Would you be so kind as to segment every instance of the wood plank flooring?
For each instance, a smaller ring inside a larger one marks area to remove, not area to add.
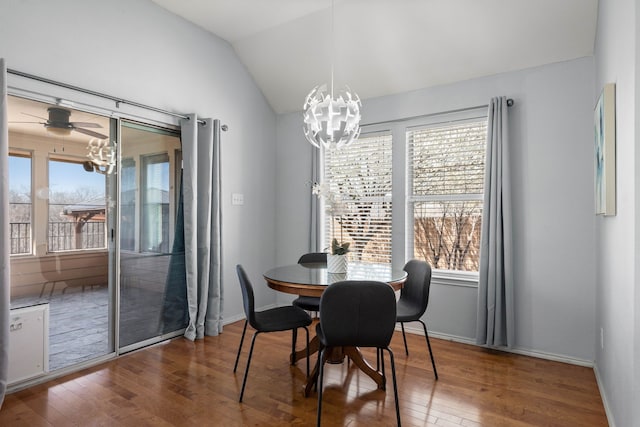
[[[132,353],[95,367],[8,395],[0,412],[0,426],[233,426],[316,425],[317,394],[303,398],[305,362],[301,361],[296,367],[288,364],[291,341],[290,332],[261,334],[257,339],[243,403],[237,402],[251,337],[248,332],[237,373],[232,372],[243,321],[226,326],[222,335],[194,342],[179,338]],[[488,426],[607,426],[607,420],[592,369],[518,355],[486,350],[478,347],[434,339],[432,343],[440,380],[434,378],[423,336],[408,334],[409,356],[405,356],[401,333],[396,332],[392,344],[396,360],[402,421],[405,426],[471,427]],[[352,366],[344,364],[326,365],[323,407],[323,426],[395,426],[395,411],[390,377],[387,392],[376,389],[373,381]],[[375,362],[375,353],[365,350],[364,355]]]

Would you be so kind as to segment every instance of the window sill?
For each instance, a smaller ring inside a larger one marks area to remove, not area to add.
[[[477,288],[479,279],[478,273],[472,272],[461,272],[441,270],[434,270],[432,274],[432,283],[440,285],[456,286]]]
[[[34,260],[50,258],[58,258],[62,257],[67,258],[78,258],[94,256],[97,254],[105,254],[109,251],[106,249],[97,249],[78,250],[67,251],[49,252],[39,256],[32,253],[28,254],[10,254],[10,261],[23,262],[31,262]]]

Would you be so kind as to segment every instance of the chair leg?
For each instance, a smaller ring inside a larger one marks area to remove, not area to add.
[[[306,334],[306,370],[307,368],[306,374],[307,378],[309,377],[310,369],[310,362],[309,337],[309,331],[307,327],[304,327]]]
[[[321,360],[320,356],[322,349],[319,349],[318,352],[318,357],[315,364],[314,369],[316,372],[316,374],[314,384],[314,391],[316,391],[317,393],[318,387],[318,378],[320,366],[320,362]]]
[[[319,371],[317,383],[318,393],[317,421],[317,427],[321,426],[322,397],[324,367],[324,362],[325,350],[324,348],[320,351],[318,360],[319,366]]]
[[[401,423],[399,403],[397,384],[395,366],[395,362],[393,353],[389,347],[385,348],[388,352],[390,357],[390,362],[392,370],[392,376],[394,391],[395,404],[396,408],[397,422],[397,426],[400,427]]]
[[[241,391],[239,399],[239,402],[242,402],[244,392],[249,369],[253,350],[255,342],[257,335],[261,332],[257,331],[256,331],[253,336],[251,345],[249,353],[245,372]]]
[[[234,366],[233,372],[235,373],[237,368],[240,355],[247,327],[247,320],[245,320],[243,331],[240,342],[237,355]]]
[[[399,322],[401,323],[402,334],[404,343],[405,351],[407,356],[409,355],[408,350],[408,348],[405,333],[404,324],[403,322]]]
[[[436,381],[437,379],[438,381],[438,376],[434,359],[427,330],[425,323],[421,320],[419,320],[423,327],[426,340],[430,356],[433,369]]]
[[[295,329],[292,329],[292,347],[291,354],[294,355],[296,351],[297,335],[297,328],[293,328]],[[293,365],[295,364],[294,359],[292,356],[291,361],[291,365]]]
[[[386,377],[385,370],[384,355],[383,350],[384,349],[380,348],[378,350],[380,358],[380,365],[383,382],[384,389],[386,390]]]

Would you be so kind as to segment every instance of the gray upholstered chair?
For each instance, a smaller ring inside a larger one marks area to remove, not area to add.
[[[307,376],[309,376],[309,332],[307,327],[312,321],[309,315],[303,310],[297,307],[289,306],[279,307],[257,312],[255,310],[253,287],[245,271],[241,265],[236,265],[237,272],[243,296],[244,309],[246,318],[242,335],[238,350],[233,372],[235,373],[237,368],[247,327],[249,323],[255,330],[249,352],[240,395],[239,402],[242,402],[252,355],[256,338],[261,333],[292,330],[294,335],[298,328],[304,328],[306,332],[307,356]],[[292,351],[295,352],[295,339],[292,342]]]
[[[327,252],[313,252],[304,254],[299,258],[298,263],[301,264],[327,264]]]
[[[428,306],[431,277],[431,268],[429,264],[424,261],[418,260],[411,260],[405,264],[404,269],[407,273],[407,280],[404,284],[397,305],[397,322],[401,323],[402,332],[406,355],[409,356],[404,327],[404,323],[416,321],[422,323],[436,381],[438,376],[427,330],[426,325],[421,319]]]
[[[293,305],[307,311],[314,312],[319,312],[320,297],[300,296],[292,301],[292,306]],[[327,253],[322,252],[320,253],[309,253],[302,255],[298,261],[298,264],[327,264]]]
[[[342,281],[329,285],[322,295],[320,305],[320,321],[316,328],[317,335],[320,341],[318,391],[317,425],[321,426],[323,376],[327,349],[331,347],[371,347],[376,348],[382,365],[382,373],[384,382],[384,365],[383,350],[387,351],[390,357],[397,419],[397,426],[401,426],[394,357],[389,345],[392,337],[396,322],[396,302],[395,293],[389,285],[383,282],[371,281]]]

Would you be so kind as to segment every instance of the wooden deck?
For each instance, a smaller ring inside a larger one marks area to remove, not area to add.
[[[16,307],[45,302],[49,304],[49,370],[53,371],[105,355],[113,351],[109,344],[109,295],[106,285],[87,286],[83,289],[79,287],[70,289],[64,293],[54,293],[51,297],[45,294],[42,299],[36,296],[16,298],[12,301],[12,306]],[[159,321],[161,316],[163,299],[162,291],[133,287],[123,287],[120,319],[120,344],[125,346],[157,336],[161,333]]]
[[[40,257],[26,257],[12,259],[11,306],[17,308],[37,303],[48,303],[50,311],[49,326],[49,370],[54,371],[110,353],[114,350],[109,344],[109,303],[107,261],[107,251],[91,251],[51,254]],[[165,288],[172,254],[134,254],[123,251],[121,261],[120,346],[125,347],[180,328],[161,325]]]
[[[194,342],[179,338],[128,354],[110,362],[7,396],[0,414],[0,425],[23,426],[113,425],[122,426],[171,426],[194,425],[220,426],[273,425],[315,425],[317,394],[305,399],[302,394],[305,364],[301,361],[296,367],[288,364],[291,335],[287,332],[266,334],[258,336],[243,404],[237,402],[249,346],[247,341],[236,375],[232,371],[243,322],[226,326],[222,335]],[[423,336],[408,334],[410,356],[405,356],[401,334],[396,332],[392,344],[396,359],[402,421],[405,426],[471,427],[476,426],[608,426],[593,369],[517,355],[487,350],[473,346],[431,339],[440,379],[434,379]],[[378,391],[370,379],[353,367],[326,364],[323,426],[395,426],[395,411],[392,391]]]

